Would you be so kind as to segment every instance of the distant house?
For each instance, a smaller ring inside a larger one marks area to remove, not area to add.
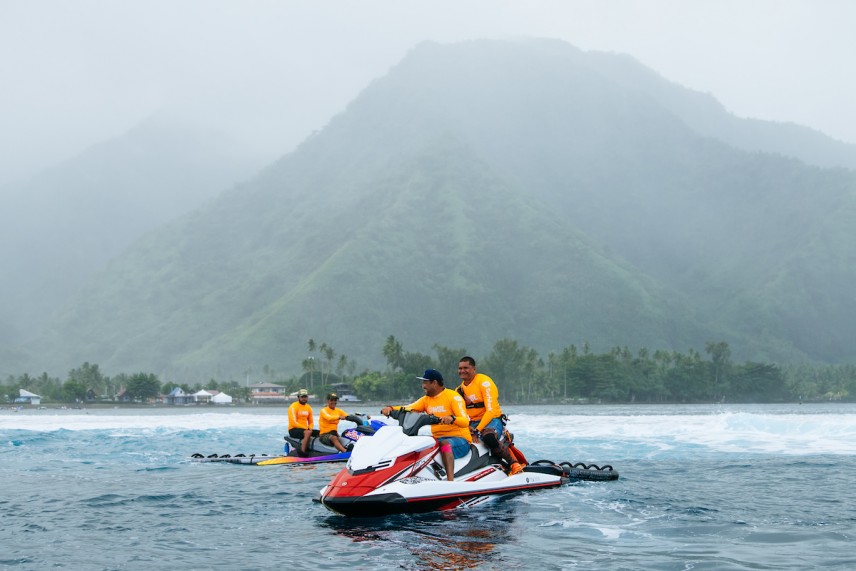
[[[182,405],[194,402],[194,398],[193,395],[188,394],[180,387],[176,387],[166,396],[166,403],[174,405]]]
[[[281,385],[270,383],[260,383],[249,386],[251,391],[250,398],[254,404],[277,403],[283,403],[288,400],[285,394],[285,387]]]
[[[19,389],[19,397],[15,399],[15,403],[29,404],[34,405],[40,405],[41,397],[38,395],[30,392],[23,389]]]
[[[116,394],[115,399],[116,401],[121,402],[131,402],[131,398],[126,389],[122,389]]]
[[[231,404],[233,400],[231,396],[223,392],[219,392],[219,393],[215,395],[211,398],[211,402],[215,404]]]
[[[192,395],[195,402],[202,404],[208,404],[211,400],[214,395],[206,390],[202,389]]]

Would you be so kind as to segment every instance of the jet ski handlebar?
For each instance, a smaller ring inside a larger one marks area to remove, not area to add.
[[[409,410],[402,408],[400,409],[394,409],[390,411],[390,417],[396,420],[402,428],[404,433],[409,436],[414,436],[418,434],[418,430],[423,426],[437,424],[441,422],[441,418],[434,415]]]

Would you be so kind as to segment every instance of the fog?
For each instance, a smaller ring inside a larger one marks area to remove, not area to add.
[[[583,49],[628,53],[674,82],[713,95],[737,116],[793,122],[815,128],[839,140],[856,143],[856,79],[849,61],[856,50],[856,37],[850,28],[856,19],[856,4],[847,0],[726,0],[690,2],[683,0],[630,1],[626,0],[466,0],[329,2],[264,0],[245,2],[210,0],[119,2],[108,0],[0,0],[0,185],[23,180],[105,139],[120,135],[149,116],[168,115],[226,129],[250,151],[271,159],[289,150],[340,111],[372,79],[382,75],[418,42],[530,36],[562,39]]]

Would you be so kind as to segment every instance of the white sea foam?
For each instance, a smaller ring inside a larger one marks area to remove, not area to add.
[[[524,438],[564,438],[620,442],[624,447],[634,443],[660,449],[675,447],[685,448],[689,445],[718,452],[797,454],[856,454],[856,414],[813,415],[795,414],[764,414],[744,412],[727,412],[718,414],[676,415],[641,415],[593,416],[519,415],[514,418],[513,432]]]
[[[526,442],[529,448],[571,438],[579,448],[591,441],[599,451],[609,452],[610,447],[624,450],[645,449],[653,452],[692,448],[717,453],[744,453],[810,455],[825,454],[856,454],[856,409],[848,407],[837,408],[838,413],[809,414],[778,411],[702,411],[689,414],[651,414],[656,408],[645,409],[648,414],[627,414],[634,409],[604,406],[598,409],[598,414],[574,414],[576,408],[551,408],[540,415],[537,406],[514,412],[509,427],[520,442]],[[19,412],[0,410],[0,431],[23,430],[42,432],[61,430],[168,430],[255,429],[283,432],[287,423],[284,409],[258,409],[203,411],[196,409],[160,409],[130,410],[27,410]],[[597,453],[597,457],[613,455]]]
[[[161,429],[176,430],[195,430],[248,428],[261,429],[270,428],[282,431],[287,424],[287,419],[284,410],[260,414],[233,412],[190,413],[182,414],[172,411],[168,414],[157,411],[112,413],[104,410],[76,411],[62,411],[44,410],[15,413],[5,410],[0,416],[0,430],[12,430],[17,429],[44,432],[59,430]]]

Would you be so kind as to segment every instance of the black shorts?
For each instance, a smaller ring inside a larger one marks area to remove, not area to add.
[[[289,436],[293,438],[300,439],[304,437],[306,429],[300,428],[291,428],[288,432]],[[318,436],[318,430],[312,430],[312,436]]]

